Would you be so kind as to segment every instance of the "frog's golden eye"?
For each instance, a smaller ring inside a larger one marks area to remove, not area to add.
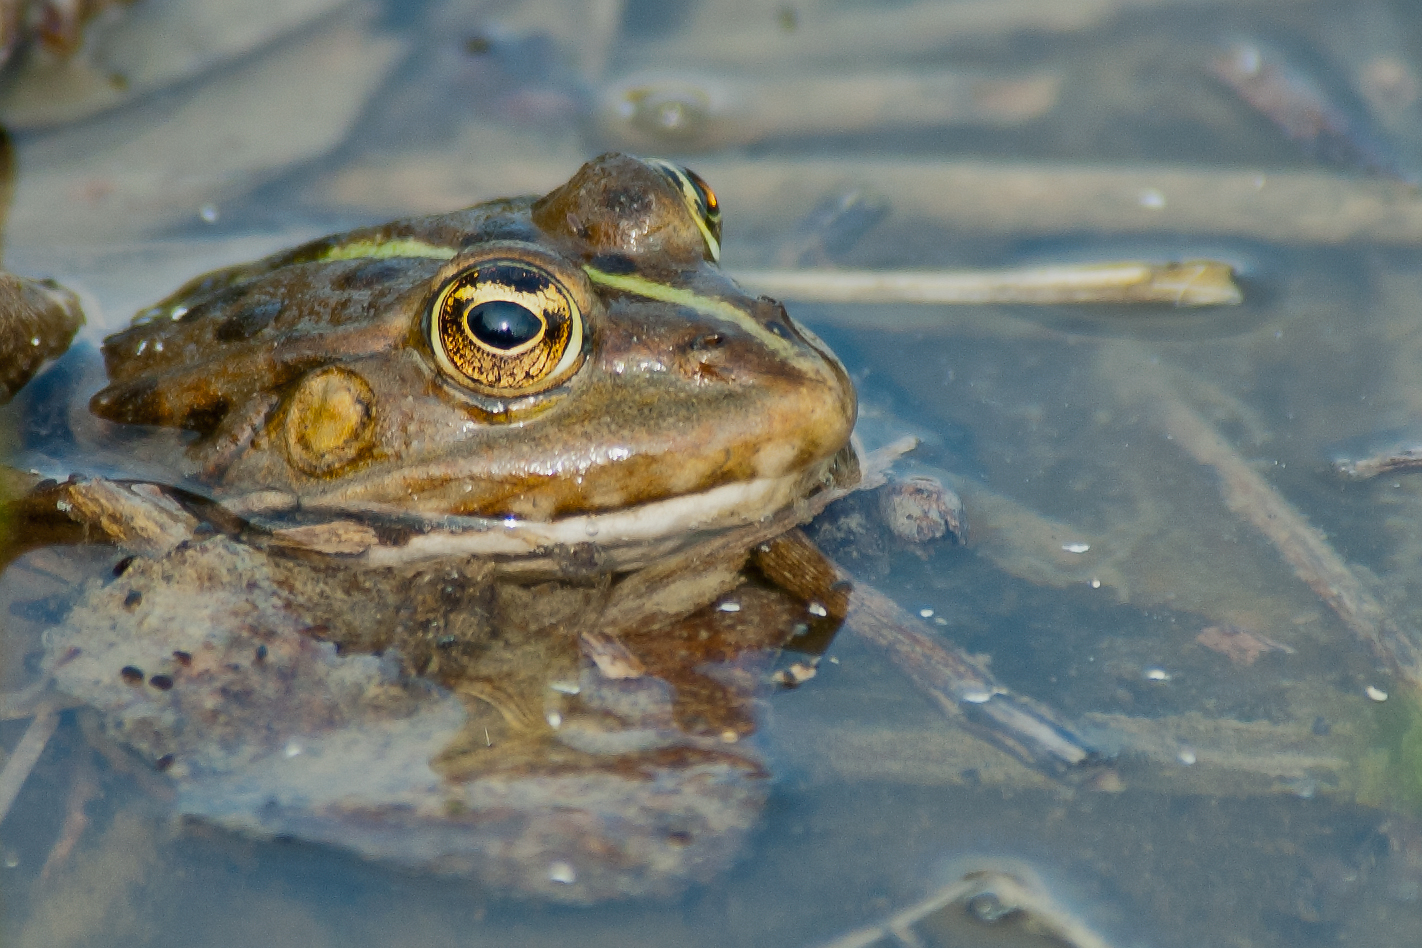
[[[691,170],[663,160],[653,160],[653,164],[661,170],[679,189],[705,241],[709,260],[719,262],[721,230],[721,214],[718,200],[713,190],[701,177]]]
[[[436,294],[429,321],[431,346],[439,366],[456,381],[482,394],[505,397],[538,393],[566,379],[582,360],[584,316],[573,294],[550,271],[525,261],[508,258],[486,259],[451,276]]]

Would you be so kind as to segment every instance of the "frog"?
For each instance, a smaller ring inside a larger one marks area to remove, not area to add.
[[[851,494],[881,485],[902,444],[864,453],[853,437],[857,395],[842,362],[776,300],[748,294],[720,269],[719,199],[694,172],[668,162],[607,153],[551,192],[341,233],[191,280],[103,342],[106,383],[89,401],[93,414],[119,430],[145,432],[143,478],[80,476],[34,484],[10,507],[11,548],[98,539],[118,547],[107,574],[88,579],[61,620],[42,635],[52,687],[95,714],[110,751],[158,772],[181,817],[256,838],[295,838],[402,868],[466,878],[487,892],[580,904],[672,894],[726,870],[757,823],[774,777],[758,733],[769,693],[813,679],[818,655],[848,618],[942,706],[1025,760],[1077,766],[1091,754],[1057,717],[999,686],[972,656],[946,652],[915,619],[838,568],[798,528]]]
[[[89,580],[64,619],[43,634],[53,687],[97,712],[107,739],[166,779],[180,815],[251,836],[297,838],[394,865],[469,878],[491,891],[580,903],[668,893],[721,871],[733,860],[767,796],[770,771],[753,737],[778,654],[793,638],[831,634],[847,610],[844,578],[824,566],[795,527],[865,481],[852,438],[857,398],[847,371],[829,348],[773,299],[748,295],[719,268],[720,202],[705,180],[670,162],[607,153],[549,193],[353,230],[193,279],[103,342],[107,384],[90,399],[92,414],[126,430],[179,433],[152,439],[147,458],[172,474],[160,480],[81,478],[33,485],[14,513],[24,536],[55,540],[43,527],[68,524],[119,547],[110,575]]]

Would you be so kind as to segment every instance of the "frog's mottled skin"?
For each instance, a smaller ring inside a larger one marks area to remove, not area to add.
[[[780,485],[747,502],[743,516],[758,516],[804,492],[847,441],[855,413],[854,391],[839,362],[772,299],[748,297],[709,258],[706,242],[683,195],[656,166],[619,154],[590,161],[570,182],[542,198],[497,201],[463,211],[354,231],[194,281],[106,342],[104,352],[111,383],[92,400],[94,412],[114,421],[188,428],[201,436],[189,449],[188,474],[239,509],[245,497],[288,497],[290,505],[323,512],[376,511],[540,520],[626,509],[735,484]],[[506,400],[472,394],[440,373],[423,328],[437,286],[482,250],[501,243],[534,247],[580,298],[586,314],[585,361],[567,381],[545,392]],[[350,424],[362,429],[325,453],[302,442],[312,400],[332,392],[361,416]]]
[[[106,731],[174,782],[179,812],[242,832],[314,840],[417,869],[468,876],[487,889],[579,902],[673,891],[724,869],[766,799],[766,769],[749,737],[775,652],[797,633],[828,634],[844,615],[846,594],[832,569],[804,588],[776,580],[768,559],[790,531],[858,478],[848,441],[856,410],[853,390],[840,363],[774,301],[748,297],[715,265],[718,227],[705,188],[666,166],[612,154],[591,162],[554,193],[343,234],[195,280],[104,344],[110,382],[91,406],[111,421],[187,428],[199,435],[173,462],[190,494],[149,483],[80,480],[37,487],[21,507],[33,529],[66,517],[136,553],[111,575],[90,582],[65,620],[44,634],[55,685],[99,711]],[[451,283],[491,253],[508,254],[555,275],[583,316],[581,347],[541,384],[503,392],[466,384],[429,329]]]

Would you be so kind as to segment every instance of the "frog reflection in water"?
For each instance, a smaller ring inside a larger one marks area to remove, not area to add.
[[[197,432],[169,462],[186,492],[94,482],[49,487],[70,517],[108,523],[115,497],[138,502],[167,526],[110,531],[141,551],[114,580],[92,583],[46,643],[57,686],[101,710],[109,730],[177,782],[181,812],[244,831],[322,841],[396,863],[475,877],[491,887],[577,901],[674,890],[726,867],[765,796],[765,770],[746,738],[767,664],[790,637],[840,617],[845,594],[791,530],[860,477],[849,439],[855,416],[854,389],[836,358],[771,299],[747,297],[719,268],[719,211],[713,192],[694,174],[664,163],[606,154],[545,197],[496,201],[459,212],[354,231],[197,279],[104,343],[109,383],[90,404],[103,419]]]

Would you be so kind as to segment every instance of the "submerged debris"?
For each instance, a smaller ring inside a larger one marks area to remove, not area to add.
[[[1412,182],[1414,176],[1405,172],[1393,152],[1368,129],[1362,120],[1352,116],[1322,90],[1319,85],[1284,59],[1278,52],[1248,41],[1232,44],[1210,63],[1211,72],[1249,105],[1267,118],[1291,140],[1322,161],[1374,175]]]

